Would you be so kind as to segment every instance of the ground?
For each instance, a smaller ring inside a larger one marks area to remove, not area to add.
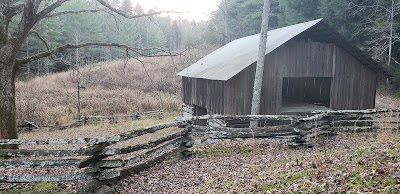
[[[173,160],[167,161],[149,170],[122,180],[115,187],[119,193],[294,193],[298,192],[309,193],[400,193],[400,133],[393,134],[389,132],[380,132],[378,133],[340,134],[333,137],[317,139],[318,143],[312,148],[293,149],[284,144],[271,142],[267,140],[229,141],[197,147],[198,155],[186,160]]]
[[[195,155],[185,160],[174,158],[141,173],[127,177],[117,182],[113,187],[120,193],[291,193],[295,192],[312,193],[400,193],[400,131],[394,131],[382,130],[375,133],[340,133],[334,136],[320,137],[312,141],[313,147],[292,148],[287,144],[255,139],[226,141],[210,144],[198,145],[193,148]],[[44,130],[20,133],[21,139],[45,139],[106,136],[141,128],[153,124],[172,121],[179,113],[173,113],[166,116],[164,120],[148,119],[136,121],[122,121],[113,125],[106,122],[99,125],[90,125],[75,129],[70,129],[62,131],[48,131]],[[75,193],[83,182],[66,183],[7,184],[0,184],[0,193]],[[146,142],[180,129],[172,128],[167,130],[135,139],[126,143],[136,144]],[[31,174],[56,173],[69,171],[74,172],[80,169],[52,169],[50,170],[32,170]],[[13,174],[20,173],[23,169],[0,170],[1,174],[9,173]],[[69,149],[61,145],[52,149]],[[27,149],[40,149],[40,147],[21,147]]]

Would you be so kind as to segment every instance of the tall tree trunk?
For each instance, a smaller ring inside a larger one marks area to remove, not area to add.
[[[17,139],[16,118],[15,92],[15,88],[16,68],[12,65],[8,64],[4,64],[0,62],[0,118],[0,139]],[[0,149],[5,148],[12,148],[16,146],[0,146]]]
[[[393,36],[393,32],[394,14],[394,0],[392,0],[391,3],[390,21],[390,23],[389,30],[390,30],[389,34],[388,57],[387,66],[390,71],[391,60],[392,58],[392,54]],[[386,81],[386,91],[388,95],[390,91],[390,78],[387,78]]]
[[[388,56],[388,60],[387,64],[389,68],[391,63],[391,62],[393,39],[393,31],[394,15],[394,0],[392,0],[391,8],[390,19],[390,24],[389,29],[390,27],[389,31],[390,29],[389,36],[389,41]]]
[[[262,20],[260,37],[259,50],[256,70],[254,84],[251,112],[252,115],[258,115],[260,110],[261,93],[263,82],[262,84],[263,78],[264,66],[265,56],[266,50],[267,36],[269,21],[270,4],[270,0],[264,0],[264,4]],[[251,121],[250,126],[250,128],[254,128],[258,126],[258,122],[256,121]]]
[[[224,40],[225,44],[228,44],[230,41],[229,35],[228,31],[229,33],[228,27],[229,29],[228,22],[228,5],[227,0],[224,0],[223,3],[224,8],[223,6],[224,11],[223,9],[224,15]]]

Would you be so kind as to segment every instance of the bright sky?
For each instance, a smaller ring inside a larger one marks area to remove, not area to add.
[[[172,17],[177,17],[178,15],[182,18],[191,20],[192,19],[197,21],[202,20],[209,20],[210,16],[209,16],[211,12],[218,9],[217,5],[219,4],[220,0],[131,0],[134,7],[138,2],[142,6],[145,11],[150,9],[162,11],[172,11],[183,12],[179,14],[169,14]]]

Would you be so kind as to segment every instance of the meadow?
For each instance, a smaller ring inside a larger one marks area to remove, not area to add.
[[[18,123],[24,120],[28,120],[43,125],[52,125],[56,123],[70,123],[77,118],[77,109],[78,99],[77,95],[78,81],[81,88],[80,91],[81,115],[121,115],[154,110],[178,111],[181,107],[181,99],[180,95],[181,91],[180,77],[175,74],[181,70],[195,62],[203,56],[212,51],[212,47],[200,49],[190,50],[178,56],[170,57],[155,57],[124,60],[119,60],[88,65],[80,68],[79,71],[71,70],[64,72],[51,74],[26,81],[18,81],[16,84],[16,97],[17,113]]]

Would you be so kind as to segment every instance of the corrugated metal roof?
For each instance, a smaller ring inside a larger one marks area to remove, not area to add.
[[[257,61],[260,35],[256,34],[254,35],[245,37],[233,41],[211,53],[177,74],[185,77],[200,78],[212,80],[220,80],[224,81],[228,80],[252,64]],[[335,31],[328,26],[325,22],[321,22],[323,18],[315,20],[269,31],[268,32],[268,37],[266,55],[305,31],[315,26],[318,34],[324,39],[329,39],[345,49],[357,59],[375,72],[384,74],[386,76],[391,76],[384,68],[362,51],[349,43]]]
[[[235,40],[225,45],[201,59],[187,68],[178,73],[180,76],[196,78],[202,78],[212,80],[221,80],[225,81],[231,78],[256,61],[257,60],[260,35],[255,33],[255,35],[249,36]],[[290,26],[268,31],[268,37],[266,55],[280,46],[321,21],[322,19],[315,20]]]

